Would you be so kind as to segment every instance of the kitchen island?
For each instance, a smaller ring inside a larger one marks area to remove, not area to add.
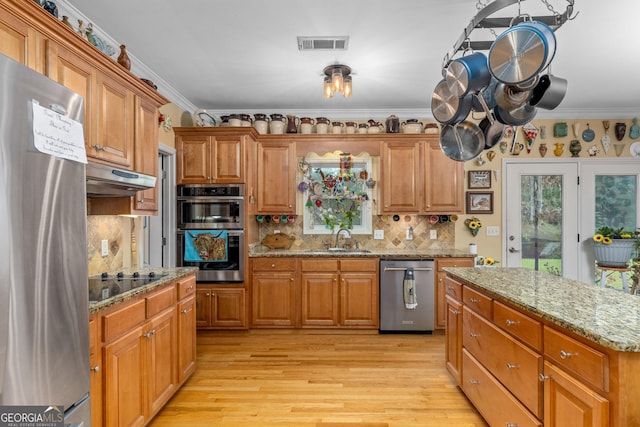
[[[623,426],[640,425],[640,303],[640,298],[625,293],[526,269],[498,268],[446,268],[447,318],[447,368],[471,401],[491,425],[600,426]]]

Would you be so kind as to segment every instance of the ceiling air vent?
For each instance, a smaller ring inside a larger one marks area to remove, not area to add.
[[[317,50],[347,50],[349,38],[348,36],[332,37],[302,37],[297,37],[298,47],[300,51]]]

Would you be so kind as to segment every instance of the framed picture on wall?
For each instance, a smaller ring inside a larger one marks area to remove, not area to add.
[[[493,191],[470,191],[466,193],[466,214],[493,214]]]
[[[468,189],[486,189],[491,188],[491,170],[469,170],[468,173]]]

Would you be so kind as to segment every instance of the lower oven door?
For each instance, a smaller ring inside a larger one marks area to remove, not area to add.
[[[185,260],[186,244],[198,244],[194,240],[197,236],[209,234],[213,236],[218,236],[221,230],[217,229],[211,230],[179,230],[177,234],[177,266],[191,266],[198,267],[197,278],[197,282],[240,282],[244,281],[245,274],[244,255],[244,230],[225,230],[227,242],[226,250],[227,254],[226,260],[202,261],[193,261],[191,256]],[[190,239],[185,238],[185,233],[190,233]]]

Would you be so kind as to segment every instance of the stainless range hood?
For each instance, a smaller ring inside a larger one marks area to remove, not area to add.
[[[110,166],[89,162],[86,166],[86,189],[87,197],[116,197],[131,196],[135,195],[137,191],[144,190],[155,187],[156,181],[156,177],[126,170],[120,169]]]

